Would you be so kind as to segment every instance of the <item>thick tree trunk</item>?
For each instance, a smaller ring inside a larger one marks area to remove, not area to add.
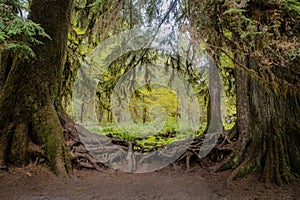
[[[299,172],[300,170],[299,165],[299,141],[300,131],[299,127],[300,121],[300,101],[299,97],[300,91],[291,92],[287,92],[287,94],[278,94],[274,91],[253,78],[250,78],[248,93],[250,111],[249,133],[253,138],[253,144],[257,145],[255,157],[258,165],[263,171],[265,181],[270,182],[274,182],[280,185],[287,183],[292,179],[292,170]],[[247,63],[249,68],[258,71],[258,69],[254,61],[255,60],[248,56]],[[298,156],[292,156],[291,152],[295,152]]]
[[[63,1],[57,0],[48,1],[46,0],[32,0],[30,19],[42,26],[52,39],[41,38],[44,44],[33,48],[36,54],[36,59],[30,62],[19,63],[12,67],[0,95],[0,167],[6,170],[7,164],[20,165],[24,165],[28,163],[30,154],[30,144],[34,143],[42,147],[48,160],[51,169],[57,173],[65,174],[68,160],[63,138],[63,130],[61,126],[59,118],[60,109],[60,93],[64,61],[65,57],[68,32],[68,28],[70,23],[70,16],[73,0],[67,0]]]
[[[239,138],[234,149],[234,151],[231,155],[231,166],[235,169],[229,177],[230,180],[240,173],[244,174],[256,169],[263,171],[263,177],[266,182],[273,182],[279,185],[283,185],[289,182],[293,179],[292,172],[300,173],[300,138],[300,95],[299,91],[293,93],[289,92],[286,94],[277,94],[271,87],[264,85],[257,79],[252,77],[241,69],[237,67],[236,71],[237,111],[237,121]],[[247,67],[256,71],[258,70],[257,65],[251,57],[247,57],[245,60]]]

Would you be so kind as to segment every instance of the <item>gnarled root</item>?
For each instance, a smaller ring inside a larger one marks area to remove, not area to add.
[[[63,114],[60,118],[60,120],[64,130],[64,135],[66,142],[68,150],[70,153],[73,168],[86,169],[90,169],[100,171],[104,171],[100,168],[103,167],[103,164],[94,159],[85,146],[81,141],[78,133],[75,127],[75,124],[73,120],[69,118],[66,114]]]

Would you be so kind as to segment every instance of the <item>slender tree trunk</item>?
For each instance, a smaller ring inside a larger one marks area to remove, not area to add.
[[[42,26],[52,39],[41,38],[44,44],[33,48],[36,54],[36,59],[29,62],[19,63],[11,68],[4,86],[0,95],[0,165],[2,169],[6,169],[8,164],[21,166],[28,163],[30,154],[30,144],[34,143],[41,147],[47,157],[49,165],[54,172],[65,175],[68,164],[67,154],[65,147],[62,127],[59,120],[60,108],[60,93],[63,69],[65,58],[68,30],[70,22],[70,16],[73,0],[67,0],[63,1],[57,0],[32,0],[31,7],[30,19]]]
[[[220,77],[219,72],[217,67],[209,57],[208,61],[209,67],[209,98],[208,102],[207,121],[207,126],[205,132],[212,133],[221,132],[223,129],[222,119],[221,110],[221,90]]]

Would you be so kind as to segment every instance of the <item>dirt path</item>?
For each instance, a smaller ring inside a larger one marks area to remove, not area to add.
[[[195,199],[195,200],[202,199],[206,200],[213,199],[300,199],[300,186],[296,183],[284,189],[276,187],[271,185],[259,184],[258,177],[254,175],[235,181],[228,189],[224,185],[224,180],[225,174],[212,175],[199,168],[194,168],[194,171],[188,173],[182,168],[175,170],[172,166],[160,171],[143,174],[129,174],[107,170],[103,173],[84,171],[75,172],[73,177],[65,179],[61,179],[56,177],[47,169],[37,166],[30,166],[22,169],[15,168],[7,172],[0,172],[0,199],[7,200],[15,199],[18,200],[64,200],[79,199],[86,200],[93,199],[110,200],[114,199],[119,200],[128,199],[133,200],[164,199],[168,200]]]

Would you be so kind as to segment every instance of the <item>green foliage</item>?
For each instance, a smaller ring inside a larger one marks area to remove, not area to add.
[[[167,116],[169,117],[173,117],[173,119],[176,115],[176,114],[180,109],[179,103],[177,102],[177,98],[174,92],[167,88],[163,87],[155,86],[156,85],[152,86],[151,91],[150,91],[145,87],[138,89],[132,97],[129,106],[133,120],[135,120],[138,118],[142,118],[143,115],[146,115],[146,121],[150,121],[151,119],[150,113],[151,109],[155,108],[156,105],[158,105],[163,109],[164,109]],[[139,111],[143,111],[145,113],[137,112]]]
[[[294,17],[298,17],[299,19],[300,15],[300,2],[297,0],[285,0],[284,2],[283,0],[284,7],[286,7],[291,13],[289,14],[296,16]]]
[[[172,142],[184,139],[186,134],[180,133],[178,129],[179,123],[175,120],[171,118],[167,119],[163,128],[158,133],[154,133],[146,137],[141,137],[137,135],[131,133],[119,127],[115,124],[111,124],[107,123],[101,126],[91,126],[87,128],[94,133],[98,134],[105,135],[113,139],[124,141],[129,141],[133,142],[134,146],[134,150],[140,152],[150,152],[159,148],[163,148],[164,147]],[[143,129],[147,129],[148,123],[144,124],[138,124]]]
[[[20,0],[1,0],[0,2],[1,6],[8,7],[10,7],[10,12],[11,10],[12,14],[16,15],[18,14],[22,14],[23,9],[24,10],[28,11],[27,7],[25,6],[24,1]]]
[[[50,39],[49,35],[47,35],[42,27],[28,19],[21,17],[20,14],[23,10],[28,10],[24,2],[13,0],[8,1],[0,2],[0,21],[2,22],[0,26],[0,51],[10,51],[17,54],[22,58],[34,58],[35,54],[30,46],[34,45],[38,45],[43,44],[37,37],[44,37]]]
[[[300,2],[297,0],[286,0],[280,1],[276,0],[258,1],[242,1],[238,2],[226,0],[227,1],[191,1],[192,10],[189,18],[191,25],[198,31],[193,34],[202,39],[207,41],[207,46],[212,53],[220,56],[220,52],[224,52],[233,61],[235,66],[241,68],[251,75],[266,88],[273,90],[277,93],[283,94],[297,90],[297,82],[299,82],[299,76],[297,75],[299,71],[299,62],[300,58],[299,54],[300,44],[299,40],[300,32]],[[255,61],[258,68],[256,71],[252,69],[247,69],[242,61],[246,56],[251,56]]]

